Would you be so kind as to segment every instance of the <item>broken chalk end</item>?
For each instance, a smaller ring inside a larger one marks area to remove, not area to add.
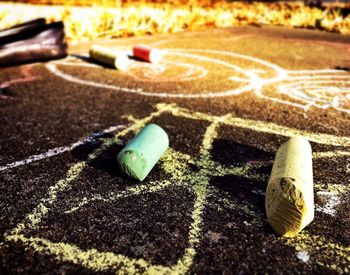
[[[314,219],[313,179],[312,172],[312,156],[311,147],[307,139],[298,136],[292,138],[280,146],[277,152],[274,162],[266,192],[265,204],[268,221],[277,234],[286,237],[294,237]]]

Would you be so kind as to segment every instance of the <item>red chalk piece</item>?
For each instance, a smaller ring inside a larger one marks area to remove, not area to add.
[[[147,46],[148,45],[136,45],[133,49],[133,56],[141,60],[146,61],[152,63],[158,63],[162,58],[162,54],[161,50]]]

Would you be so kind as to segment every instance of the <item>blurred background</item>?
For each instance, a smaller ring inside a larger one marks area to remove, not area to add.
[[[144,35],[150,35],[160,33],[170,33],[210,28],[253,25],[258,27],[266,25],[285,26],[292,28],[306,28],[345,34],[350,34],[350,2],[345,0],[340,1],[330,0],[324,1],[316,0],[294,1],[255,1],[197,0],[172,0],[168,1],[162,0],[91,0],[17,0],[13,1],[0,1],[0,29],[4,29],[20,23],[40,17],[45,17],[48,22],[63,20],[65,27],[66,36],[69,42],[93,40],[97,38],[111,38]]]

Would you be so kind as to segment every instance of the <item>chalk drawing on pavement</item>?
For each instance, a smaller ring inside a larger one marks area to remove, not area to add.
[[[255,226],[256,230],[262,230],[265,220],[263,212],[251,204],[237,201],[225,192],[210,184],[211,177],[233,175],[266,183],[268,175],[256,173],[256,168],[270,166],[272,160],[251,161],[239,166],[225,165],[213,160],[211,152],[215,139],[219,138],[218,129],[223,125],[241,128],[260,133],[274,134],[289,137],[297,135],[303,135],[311,141],[316,143],[340,147],[339,150],[313,153],[315,160],[337,156],[341,157],[349,155],[349,151],[341,148],[350,148],[350,138],[309,132],[272,123],[235,117],[230,114],[218,116],[188,110],[173,104],[157,104],[155,111],[143,118],[133,118],[131,123],[126,127],[106,129],[107,132],[116,131],[115,137],[104,139],[99,147],[89,154],[86,160],[80,161],[74,164],[68,169],[66,176],[50,187],[47,194],[31,212],[27,214],[26,218],[14,228],[5,233],[4,237],[6,242],[17,242],[38,252],[52,255],[56,259],[74,263],[95,271],[114,271],[130,273],[140,272],[179,273],[183,274],[189,272],[201,243],[204,213],[205,208],[209,204],[221,208],[231,209],[242,213],[250,222],[244,223],[240,226]],[[158,192],[174,186],[190,190],[194,195],[193,209],[189,209],[192,221],[189,227],[188,244],[182,255],[173,266],[155,265],[142,258],[133,258],[109,251],[105,252],[99,251],[95,248],[83,249],[74,244],[62,242],[53,242],[48,239],[27,235],[26,230],[33,232],[40,230],[42,221],[50,212],[54,205],[60,205],[58,201],[60,193],[73,186],[88,164],[111,146],[120,142],[125,135],[136,132],[154,119],[164,114],[168,114],[192,120],[203,120],[209,123],[206,129],[198,156],[192,156],[170,148],[162,158],[159,165],[170,176],[163,180],[157,180],[127,188],[123,191],[106,194],[93,194],[88,198],[76,198],[68,208],[60,210],[66,215],[100,201],[113,202],[119,199],[132,196]],[[293,240],[279,238],[280,242],[292,247],[296,250],[296,257],[305,252],[313,256],[308,261],[341,272],[346,272],[347,256],[350,252],[349,248],[333,242],[324,236],[308,233],[307,229]],[[322,183],[315,183],[316,192],[323,192],[336,193],[339,198],[350,191],[348,185],[328,184],[328,188],[324,189]],[[336,209],[331,201],[325,209],[332,215],[336,214]],[[340,266],[335,266],[328,260],[335,255]],[[14,169],[16,165],[4,165],[9,169]],[[190,164],[199,168],[195,171],[191,169]],[[45,155],[39,160],[49,158],[51,155]],[[321,249],[324,253],[315,253]],[[73,148],[75,143],[67,148]]]
[[[277,103],[301,108],[306,111],[313,107],[323,109],[331,108],[344,113],[350,113],[350,73],[346,71],[329,69],[315,70],[288,70],[270,62],[258,58],[232,52],[204,49],[163,49],[165,54],[163,62],[157,65],[134,61],[125,74],[140,82],[151,81],[156,83],[176,81],[181,86],[181,82],[198,81],[206,78],[208,83],[213,82],[212,89],[208,88],[200,91],[188,91],[184,90],[176,91],[163,91],[159,90],[153,91],[146,88],[132,88],[125,86],[113,85],[87,79],[83,79],[65,71],[64,66],[73,66],[90,67],[94,69],[102,69],[97,66],[81,62],[73,62],[72,58],[62,61],[58,61],[47,64],[47,68],[55,75],[71,82],[122,92],[162,98],[205,98],[235,96],[249,92],[260,98]],[[212,81],[211,74],[216,73],[219,67],[226,71],[230,71],[230,75],[222,79],[220,83],[233,86],[224,90],[216,90],[217,83]]]

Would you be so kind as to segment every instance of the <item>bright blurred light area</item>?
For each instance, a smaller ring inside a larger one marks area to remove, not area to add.
[[[309,7],[302,2],[251,2],[238,1],[230,2],[222,0],[215,1],[205,0],[177,0],[167,1],[157,0],[153,1],[103,0],[92,1],[88,0],[31,0],[26,3],[0,2],[0,28],[6,28],[22,22],[41,17],[46,17],[48,22],[63,20],[65,25],[66,35],[69,41],[85,41],[100,38],[110,38],[131,36],[148,35],[159,33],[170,33],[210,28],[252,25],[258,26],[265,25],[275,25],[293,27],[317,29],[346,34],[350,34],[350,3],[339,3],[334,4],[326,3],[321,7],[313,5],[318,1],[313,1]]]

